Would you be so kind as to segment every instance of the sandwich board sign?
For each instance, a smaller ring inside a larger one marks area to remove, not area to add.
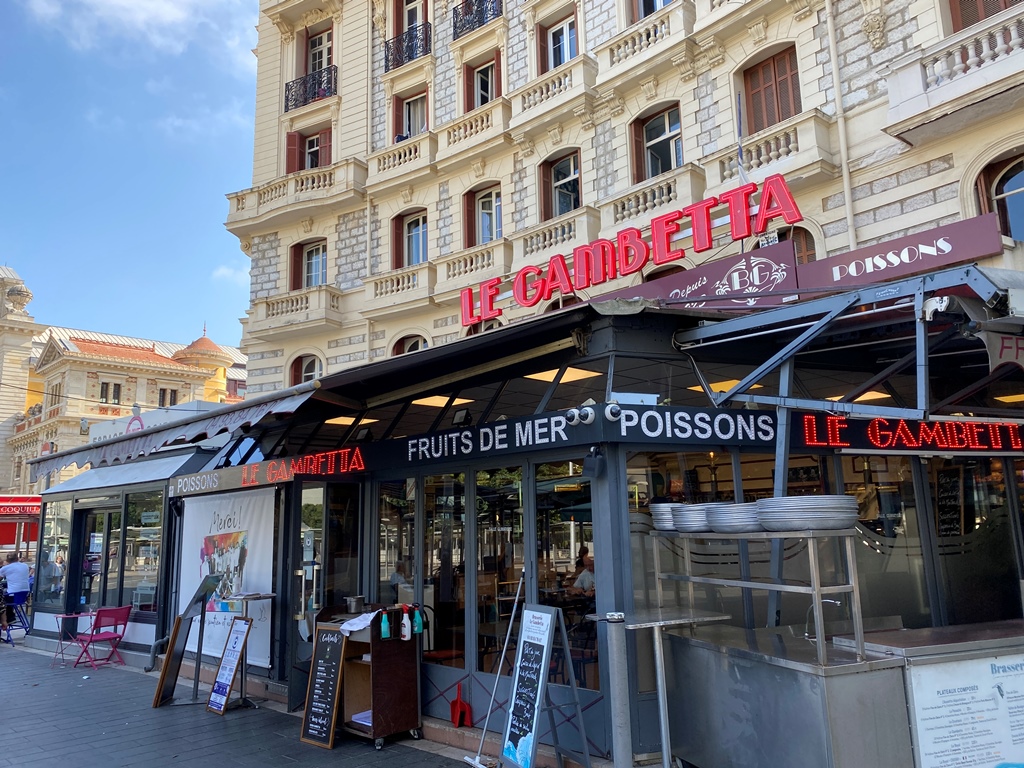
[[[509,712],[502,742],[502,762],[524,768],[533,768],[538,741],[539,715],[546,698],[546,687],[554,633],[555,609],[538,606],[526,606],[522,615],[509,707]]]

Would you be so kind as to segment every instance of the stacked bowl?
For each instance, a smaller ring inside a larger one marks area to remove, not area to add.
[[[654,529],[661,531],[674,531],[673,509],[674,505],[671,503],[651,503],[649,508],[653,522]]]
[[[705,532],[710,530],[706,512],[706,504],[673,504],[673,521],[675,530],[681,532]]]
[[[759,521],[765,530],[774,531],[819,530],[838,530],[852,527],[858,520],[858,505],[856,497],[845,495],[815,495],[759,499],[757,503]]]
[[[648,533],[653,527],[652,516],[639,512],[629,512],[629,525],[631,533]]]
[[[710,503],[705,505],[707,521],[713,532],[726,534],[755,532],[763,530],[760,522],[757,503]]]

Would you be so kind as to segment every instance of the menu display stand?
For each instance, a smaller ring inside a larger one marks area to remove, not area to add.
[[[204,578],[181,615],[176,617],[161,670],[152,706],[156,708],[168,703],[176,705],[205,703],[199,698],[198,692],[201,667],[205,621],[205,606],[223,578],[222,574],[210,574]],[[192,699],[186,702],[173,702],[174,692],[179,674],[192,621],[195,617],[200,617],[197,647],[195,655],[195,668]],[[182,632],[181,627],[185,622],[189,622]]]
[[[313,652],[306,697],[306,704],[300,734],[300,741],[329,749],[333,749],[346,643],[347,638],[342,634],[338,625],[317,623],[315,630]]]
[[[232,622],[228,637],[215,680],[208,699],[207,710],[223,716],[229,705],[230,696],[238,671],[239,661],[244,659],[247,640],[252,624],[252,618],[234,617]],[[245,678],[243,670],[243,688]],[[244,700],[243,692],[240,702]],[[242,664],[244,671],[244,660]]]
[[[242,707],[258,708],[258,703],[247,696],[247,645],[243,645],[240,664],[241,668],[240,697],[234,705]],[[277,593],[255,593],[253,594],[241,594],[230,596],[227,600],[241,600],[243,604],[243,611],[242,618],[251,621],[249,614],[249,603],[255,601],[271,600]]]

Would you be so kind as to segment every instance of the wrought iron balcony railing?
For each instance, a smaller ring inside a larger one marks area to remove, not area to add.
[[[455,7],[452,12],[453,30],[453,39],[457,39],[462,35],[479,28],[502,15],[502,0],[466,0],[462,4]]]
[[[390,71],[431,52],[431,24],[426,22],[412,27],[404,33],[385,42],[385,71]]]
[[[287,83],[285,87],[285,111],[296,109],[318,99],[336,95],[337,91],[337,65],[332,65]]]

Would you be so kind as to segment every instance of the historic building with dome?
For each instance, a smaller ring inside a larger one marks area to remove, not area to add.
[[[204,333],[189,345],[39,324],[26,310],[33,294],[13,269],[4,265],[0,270],[0,432],[0,493],[36,493],[46,486],[46,478],[31,484],[25,462],[29,459],[85,444],[111,429],[92,429],[103,423],[125,419],[128,432],[176,417],[171,408],[181,409],[191,402],[234,403],[244,398],[246,377],[245,356],[236,348],[217,344]],[[52,485],[81,471],[69,468],[49,480]]]

